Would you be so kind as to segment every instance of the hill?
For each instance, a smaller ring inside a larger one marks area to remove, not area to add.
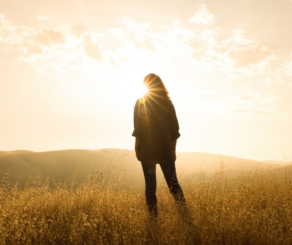
[[[71,175],[75,173],[78,182],[85,177],[87,173],[95,173],[100,174],[107,171],[112,167],[112,172],[115,176],[121,174],[123,178],[129,182],[139,183],[143,183],[143,175],[140,162],[136,159],[134,150],[112,149],[103,149],[99,150],[66,150],[42,152],[20,151],[0,152],[0,179],[9,171],[9,180],[14,183],[18,181],[23,185],[30,175],[34,176],[38,173],[44,178],[49,177],[53,177],[58,180],[62,181]],[[185,153],[177,153],[177,170],[179,175],[190,176],[195,176],[199,174],[212,175],[221,168],[230,172],[235,173],[241,171],[250,171],[258,167],[263,167],[276,166],[271,164],[245,159],[238,158],[231,156],[224,156],[217,154],[194,152],[187,152]],[[157,169],[158,174],[162,174],[159,166]]]
[[[277,168],[267,172],[267,175],[271,175],[275,177],[280,180],[284,180],[286,184],[287,183],[290,183],[291,185],[292,173],[292,167],[291,163],[284,166],[283,165],[283,164]]]

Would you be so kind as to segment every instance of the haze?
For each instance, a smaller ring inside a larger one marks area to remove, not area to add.
[[[291,94],[292,88],[292,1],[285,0],[257,1],[246,0],[236,1],[146,1],[128,0],[124,1],[54,0],[0,1],[0,151],[9,151],[21,149],[36,151],[47,151],[63,149],[91,149],[112,148],[133,149],[135,139],[131,136],[133,129],[133,112],[135,101],[140,97],[143,79],[149,72],[158,74],[165,83],[176,109],[182,135],[178,141],[177,150],[181,152],[208,152],[258,160],[278,159],[285,160],[292,155],[292,98]]]

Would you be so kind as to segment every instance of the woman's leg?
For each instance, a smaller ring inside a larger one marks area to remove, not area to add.
[[[177,209],[184,223],[185,223],[189,226],[187,226],[190,230],[190,242],[187,244],[201,244],[201,239],[196,227],[194,226],[194,222],[191,214],[186,203],[186,201],[182,190],[178,182],[176,171],[174,162],[170,164],[160,164],[162,170],[171,193],[173,196],[177,205]]]
[[[144,172],[145,182],[145,186],[146,202],[149,210],[156,218],[158,214],[157,209],[156,186],[156,164],[152,164],[142,163],[143,172]]]
[[[178,182],[175,166],[174,162],[170,164],[160,164],[160,165],[170,191],[174,198],[176,202],[186,203],[184,196],[183,192]]]

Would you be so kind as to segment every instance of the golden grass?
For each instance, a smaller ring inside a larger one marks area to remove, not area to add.
[[[265,173],[261,171],[247,175],[243,175],[235,180],[228,179],[223,172],[218,173],[212,180],[203,180],[197,183],[181,183],[184,191],[192,218],[181,217],[177,211],[174,201],[167,188],[162,186],[158,187],[158,200],[159,218],[155,220],[149,218],[145,204],[144,190],[140,188],[136,189],[128,187],[118,180],[108,175],[102,178],[98,173],[93,177],[75,187],[73,179],[62,184],[48,181],[43,183],[38,179],[33,180],[23,189],[13,186],[4,180],[0,192],[0,244],[194,244],[201,239],[201,244],[292,244],[292,196],[290,183],[278,178],[274,172]]]

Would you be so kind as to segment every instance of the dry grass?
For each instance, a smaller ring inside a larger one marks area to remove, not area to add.
[[[167,188],[160,186],[158,190],[159,212],[159,217],[156,221],[149,218],[146,209],[143,189],[132,189],[123,185],[119,180],[108,175],[102,178],[98,175],[74,187],[74,181],[70,180],[65,183],[52,183],[48,181],[44,183],[37,179],[31,181],[24,189],[20,189],[16,186],[11,186],[4,180],[0,192],[0,244],[193,244],[201,238],[201,244],[292,244],[292,197],[290,184],[279,178],[272,171],[268,174],[260,171],[256,172],[233,180],[228,179],[222,171],[211,180],[195,183],[181,183],[185,194],[193,220],[182,217],[178,214],[172,197]],[[196,226],[197,235],[194,230]]]

